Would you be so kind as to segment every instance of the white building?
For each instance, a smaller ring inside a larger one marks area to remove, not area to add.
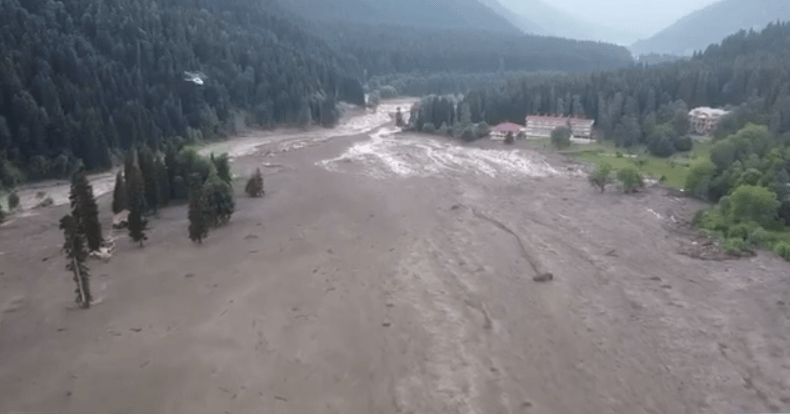
[[[722,117],[728,114],[730,112],[720,109],[715,109],[708,107],[699,107],[690,111],[689,116],[692,131],[701,135],[709,135],[715,132]]]
[[[527,137],[542,137],[547,138],[551,136],[552,131],[560,127],[567,127],[571,129],[574,138],[581,139],[592,139],[594,120],[581,118],[538,116],[527,116],[526,121],[526,133]]]

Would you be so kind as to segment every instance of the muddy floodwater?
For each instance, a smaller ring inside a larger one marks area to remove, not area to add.
[[[227,226],[212,230],[202,246],[188,241],[186,206],[165,208],[151,219],[147,245],[142,249],[110,228],[112,173],[92,177],[105,232],[118,246],[110,261],[90,260],[92,290],[99,303],[89,310],[73,309],[73,282],[65,269],[57,220],[67,212],[65,183],[47,183],[55,205],[12,217],[0,231],[0,412],[127,413],[380,413],[547,414],[570,413],[713,413],[790,411],[790,264],[766,252],[740,260],[698,260],[682,253],[699,241],[685,224],[702,205],[653,185],[637,195],[623,195],[612,186],[603,195],[586,183],[586,168],[555,154],[487,141],[465,144],[446,138],[397,132],[390,115],[398,107],[407,109],[410,101],[398,101],[346,117],[336,129],[252,131],[200,151],[231,154],[237,210]],[[251,200],[242,193],[247,176],[258,167],[264,172],[266,197]],[[40,188],[28,188],[23,195],[25,210],[33,205]]]

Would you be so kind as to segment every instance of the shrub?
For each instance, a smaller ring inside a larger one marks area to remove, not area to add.
[[[605,191],[605,186],[610,180],[610,175],[612,168],[608,163],[600,162],[594,171],[589,175],[588,179],[591,185],[599,188],[602,193]]]
[[[711,180],[715,171],[715,166],[710,160],[702,160],[704,161],[695,163],[691,168],[686,179],[684,190],[693,196],[703,199],[708,199],[710,190],[710,186]]]
[[[264,193],[264,183],[262,174],[260,168],[257,168],[246,184],[245,189],[246,193],[251,197],[261,197]]]
[[[648,147],[650,153],[658,157],[662,157],[666,158],[674,154],[676,149],[670,139],[662,136],[649,142]]]
[[[790,244],[789,244],[785,242],[778,242],[774,248],[774,252],[775,252],[780,256],[787,260],[790,260]]]
[[[623,158],[623,154],[619,151],[617,151],[616,154],[616,158]]]
[[[511,145],[515,144],[515,139],[514,135],[512,131],[509,131],[506,136],[504,142],[506,144]]]
[[[746,224],[747,223],[738,224],[733,226],[728,229],[727,234],[728,238],[738,238],[742,240],[746,240],[749,236],[751,234],[752,230],[755,226]]]
[[[763,227],[771,226],[775,221],[777,210],[779,204],[775,193],[763,187],[744,185],[735,189],[730,197],[731,208],[729,212],[734,222],[753,221],[759,224]]]
[[[692,138],[688,136],[684,136],[686,137],[681,137],[676,140],[674,144],[675,149],[680,152],[686,152],[692,150],[694,144]]]
[[[13,211],[14,210],[18,208],[20,203],[20,199],[17,193],[14,191],[9,194],[8,198],[8,202],[9,210]]]
[[[422,132],[430,134],[434,134],[436,131],[436,129],[433,123],[427,122],[429,123],[425,123],[422,128]]]
[[[470,142],[475,140],[476,138],[474,131],[471,127],[465,128],[461,136],[461,139],[466,142]]]
[[[747,239],[748,243],[755,246],[765,246],[770,239],[770,234],[766,230],[761,227],[757,227],[750,233]]]
[[[724,241],[723,248],[726,252],[731,253],[735,253],[740,252],[746,249],[746,243],[743,239],[737,238],[729,238]]]
[[[551,136],[551,141],[553,146],[558,149],[564,149],[569,147],[571,143],[570,139],[572,135],[572,131],[566,127],[558,127],[552,131]]]
[[[635,168],[631,167],[626,167],[618,172],[617,177],[621,183],[623,188],[626,193],[632,193],[637,191],[644,186],[644,181],[642,175]]]

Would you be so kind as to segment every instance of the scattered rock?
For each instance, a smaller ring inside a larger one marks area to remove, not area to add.
[[[386,322],[381,325],[384,327],[390,327],[393,325],[389,322]]]
[[[664,289],[672,289],[672,286],[670,285],[662,285],[661,287]]]
[[[146,366],[150,363],[150,361],[146,361],[146,362],[140,365],[140,368],[144,368]]]
[[[660,277],[654,276],[648,279],[652,281],[656,281],[660,282],[662,279]]]
[[[533,278],[534,281],[537,282],[541,283],[551,281],[555,278],[554,277],[552,273],[545,273],[540,275]]]
[[[275,396],[274,398],[281,401],[286,402],[288,402],[288,399],[280,396]]]
[[[785,306],[785,302],[783,301],[778,301],[777,304],[779,306]]]
[[[245,237],[245,240],[248,240],[259,239],[259,236],[254,234],[250,234]]]
[[[329,254],[333,254],[333,250],[331,248],[327,250],[328,255]]]
[[[115,229],[123,229],[128,227],[128,222],[129,210],[123,210],[114,216],[113,221],[112,227]]]
[[[185,276],[185,278],[193,278],[194,276],[195,275],[191,273],[187,273]]]
[[[619,257],[616,251],[617,250],[612,250],[608,252],[607,251],[606,256],[613,257]]]
[[[460,206],[456,204],[457,205],[453,205],[451,208],[451,210],[457,210],[461,207]]]
[[[45,208],[54,205],[54,200],[50,197],[48,197],[42,201],[32,208],[34,209]]]
[[[130,330],[137,333],[142,331],[142,328],[131,328]]]
[[[72,396],[72,392],[71,391],[67,391],[66,394],[67,398],[68,397]]]
[[[523,408],[528,408],[533,406],[532,402],[526,401],[521,404],[522,409]]]

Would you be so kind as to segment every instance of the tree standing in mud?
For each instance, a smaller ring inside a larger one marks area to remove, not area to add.
[[[127,202],[129,211],[128,221],[129,235],[133,241],[140,244],[140,247],[143,247],[143,242],[148,239],[144,232],[147,226],[147,221],[142,216],[146,205],[145,196],[144,183],[142,175],[140,171],[136,166],[132,166],[128,180],[128,190],[129,198]]]
[[[247,183],[245,188],[245,192],[251,197],[260,197],[265,194],[263,177],[260,168],[257,168],[254,174],[250,178]]]
[[[74,274],[74,280],[76,284],[76,302],[80,307],[85,309],[89,308],[92,298],[90,291],[89,276],[88,269],[85,264],[88,254],[85,248],[85,236],[79,232],[77,219],[70,215],[65,215],[60,222],[60,227],[64,232],[65,243],[62,250],[66,253],[67,261],[66,269],[70,271]]]
[[[82,169],[75,173],[72,179],[70,198],[73,218],[76,220],[78,232],[85,236],[89,250],[92,251],[97,251],[100,247],[103,240],[101,232],[101,227],[98,216],[98,208],[93,194],[92,187],[88,181],[85,171]]]
[[[119,171],[116,177],[116,180],[114,188],[112,206],[112,213],[117,214],[126,209],[127,209],[127,194],[126,183],[123,176],[123,172]]]
[[[195,173],[191,179],[189,195],[189,208],[188,212],[189,226],[189,236],[192,241],[201,244],[203,239],[208,236],[209,222],[209,218],[207,212],[207,202],[205,194],[199,179]]]

